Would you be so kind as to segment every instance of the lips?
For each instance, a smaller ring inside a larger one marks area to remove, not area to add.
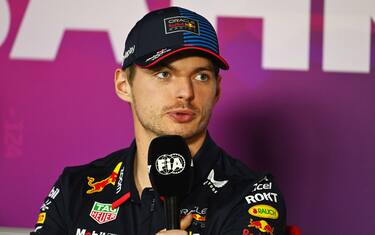
[[[195,114],[192,110],[186,109],[180,109],[176,110],[173,110],[167,113],[170,118],[172,119],[176,122],[181,123],[185,123],[189,122],[193,120],[195,116]]]

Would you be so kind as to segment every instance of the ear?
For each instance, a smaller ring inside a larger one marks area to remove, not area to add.
[[[216,92],[215,99],[215,103],[218,102],[219,99],[221,95],[221,82],[222,78],[219,74],[217,77],[216,84]]]
[[[132,103],[132,98],[131,87],[128,80],[126,73],[122,69],[118,68],[117,70],[116,68],[114,79],[115,87],[115,91],[118,97],[123,100],[127,102]]]

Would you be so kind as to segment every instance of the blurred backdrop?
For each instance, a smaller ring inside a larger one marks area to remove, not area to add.
[[[209,129],[212,136],[225,150],[255,170],[272,172],[284,193],[288,209],[288,223],[298,225],[305,235],[328,234],[371,234],[373,230],[373,219],[375,188],[375,23],[375,0],[238,0],[234,1],[218,0],[195,1],[119,0],[108,1],[96,0],[0,0],[0,222],[0,226],[32,228],[37,218],[38,209],[64,167],[86,163],[129,145],[133,137],[133,127],[129,106],[116,97],[113,87],[113,71],[120,65],[126,35],[137,19],[150,10],[175,5],[189,8],[208,17],[218,31],[222,54],[230,63],[230,70],[222,73],[222,96],[214,112]]]

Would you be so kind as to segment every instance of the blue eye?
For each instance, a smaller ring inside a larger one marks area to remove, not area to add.
[[[201,81],[206,81],[210,78],[209,77],[207,74],[201,73],[203,74],[198,74],[195,78],[196,80]]]
[[[158,72],[155,76],[159,79],[163,79],[168,78],[170,74],[168,72],[162,71],[164,72]]]

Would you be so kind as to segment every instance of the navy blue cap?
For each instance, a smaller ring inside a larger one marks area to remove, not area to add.
[[[218,67],[225,70],[229,69],[228,63],[220,56],[217,36],[215,30],[208,20],[202,16],[196,13],[186,9],[178,7],[170,7],[150,12],[140,19],[131,30],[125,42],[124,59],[122,67],[124,69],[134,64],[147,68],[156,64],[166,58],[179,52],[187,50],[196,50],[207,54]]]

